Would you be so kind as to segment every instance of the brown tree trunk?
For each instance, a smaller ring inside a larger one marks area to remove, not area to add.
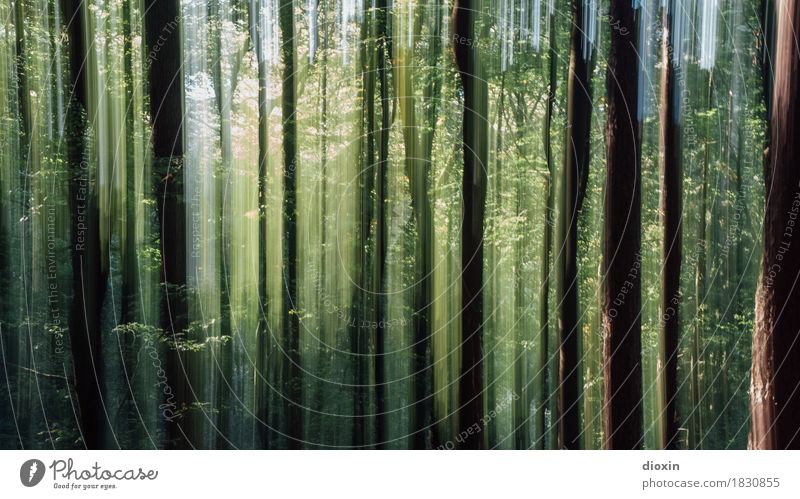
[[[462,315],[461,364],[459,390],[459,426],[461,434],[466,436],[461,444],[463,448],[474,449],[484,447],[482,420],[483,416],[482,344],[483,328],[483,242],[487,176],[486,172],[487,148],[487,123],[488,91],[487,83],[481,76],[479,53],[476,47],[475,30],[482,7],[480,0],[456,0],[453,10],[454,53],[464,92],[462,129],[464,169],[462,191],[463,196],[462,257]]]
[[[162,307],[162,326],[170,347],[167,360],[168,382],[174,397],[165,394],[167,410],[161,411],[167,422],[167,436],[170,446],[188,447],[189,443],[177,413],[189,402],[185,393],[184,359],[177,346],[187,329],[187,306],[185,297],[186,275],[186,242],[183,179],[184,138],[183,133],[183,91],[182,50],[180,24],[180,2],[176,0],[160,1],[150,0],[147,4],[145,19],[148,53],[156,54],[149,59],[150,108],[154,170],[159,180],[157,192],[162,264],[162,283],[165,295]]]
[[[69,106],[68,126],[78,132],[68,140],[68,159],[72,173],[70,185],[72,246],[73,294],[69,320],[69,325],[80,433],[87,449],[100,449],[107,445],[106,440],[112,435],[103,402],[105,387],[100,316],[107,284],[108,264],[102,265],[100,233],[100,217],[97,187],[93,185],[96,174],[91,150],[94,145],[94,132],[89,120],[90,106],[87,73],[95,68],[86,67],[87,49],[84,42],[86,35],[86,7],[76,0],[65,3],[65,19],[72,19],[69,26],[72,97]],[[19,13],[23,7],[17,2],[18,22],[23,21]],[[24,126],[32,126],[25,120]]]
[[[535,390],[534,449],[545,449],[547,438],[545,409],[549,404],[549,370],[548,339],[550,328],[549,306],[550,308],[549,296],[551,276],[551,253],[553,234],[553,206],[554,164],[551,135],[552,119],[558,79],[557,66],[558,53],[556,49],[557,32],[556,25],[556,16],[550,17],[549,56],[549,83],[543,130],[543,143],[547,167],[544,188],[545,193],[544,214],[544,235],[542,245],[542,261],[539,320],[538,371],[534,377]]]
[[[641,234],[640,152],[641,132],[637,111],[639,87],[637,61],[637,48],[630,35],[637,32],[635,12],[629,0],[611,0],[609,17],[617,21],[619,26],[627,30],[626,36],[621,28],[612,30],[607,75],[607,93],[606,157],[607,161],[603,257],[605,276],[603,287],[604,359],[605,391],[604,435],[606,449],[636,449],[642,446],[642,416],[641,312],[640,257]]]
[[[674,43],[671,28],[674,4],[669,1],[663,12],[663,24],[660,123],[660,148],[659,161],[661,186],[659,215],[663,233],[661,252],[663,263],[661,279],[661,328],[659,342],[658,375],[660,422],[660,446],[665,449],[674,449],[677,445],[679,423],[677,408],[677,365],[680,328],[679,315],[682,244],[681,224],[682,216],[682,175],[680,125],[680,82],[675,73],[680,70],[674,61]]]
[[[381,117],[378,145],[378,157],[376,187],[376,247],[375,278],[377,291],[376,302],[376,319],[379,325],[375,332],[376,351],[374,359],[376,394],[376,442],[378,448],[384,448],[388,437],[388,428],[386,410],[386,381],[385,370],[386,332],[388,317],[388,303],[386,286],[388,254],[388,238],[387,213],[389,138],[391,111],[391,102],[389,90],[389,74],[390,70],[387,66],[388,56],[391,52],[391,40],[387,27],[388,14],[387,0],[376,0],[377,59]]]
[[[299,352],[299,308],[297,287],[297,158],[296,92],[295,77],[296,58],[294,42],[295,26],[292,0],[281,0],[279,7],[279,27],[281,38],[281,60],[283,64],[282,101],[283,159],[284,163],[283,180],[284,191],[283,196],[283,285],[284,295],[283,299],[284,317],[282,345],[284,355],[282,375],[282,385],[284,401],[284,409],[283,416],[288,427],[286,431],[288,448],[299,448],[302,441],[301,386],[301,376]]]
[[[578,218],[584,197],[589,167],[590,135],[592,102],[591,85],[591,53],[584,55],[583,0],[572,0],[572,24],[570,38],[570,61],[567,88],[567,136],[561,184],[560,237],[557,256],[557,326],[559,345],[558,392],[558,447],[564,449],[579,449],[582,430],[580,416],[580,384],[579,351],[580,347],[578,269],[577,264]]]
[[[764,221],[764,243],[761,273],[756,299],[756,321],[752,347],[751,401],[751,430],[748,447],[756,449],[800,449],[800,388],[800,342],[797,334],[800,329],[800,309],[796,305],[800,297],[797,281],[800,270],[800,243],[793,240],[800,206],[800,171],[797,167],[800,157],[800,57],[795,34],[800,27],[800,0],[784,0],[779,4],[775,51],[775,68],[772,98],[771,143],[765,174],[766,190],[766,205]]]

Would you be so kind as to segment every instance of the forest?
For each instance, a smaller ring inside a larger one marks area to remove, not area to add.
[[[792,242],[800,211],[800,0],[0,0],[0,449],[799,449],[800,441],[800,244]]]

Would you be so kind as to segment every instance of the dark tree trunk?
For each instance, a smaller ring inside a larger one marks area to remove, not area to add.
[[[376,299],[376,315],[378,326],[376,330],[376,351],[374,363],[376,392],[376,439],[378,448],[382,448],[388,439],[386,410],[385,345],[386,329],[388,322],[388,305],[386,284],[388,251],[387,214],[389,137],[391,113],[391,103],[389,91],[389,70],[387,66],[388,54],[391,54],[391,40],[387,27],[388,12],[386,0],[376,0],[377,32],[377,61],[381,108],[381,124],[379,134],[376,192],[376,255],[375,276],[378,292]]]
[[[258,142],[259,146],[258,161],[258,211],[259,215],[258,226],[258,301],[259,305],[258,318],[258,328],[256,342],[256,359],[254,384],[255,426],[254,436],[257,445],[263,448],[267,446],[269,435],[267,421],[268,396],[266,362],[269,337],[267,318],[268,305],[267,300],[267,251],[268,245],[266,228],[267,185],[268,139],[267,64],[263,57],[263,43],[258,20],[260,19],[260,1],[252,1],[250,11],[250,35],[253,41],[257,57],[258,79]]]
[[[661,279],[661,324],[658,365],[659,372],[660,422],[660,446],[665,449],[677,448],[679,423],[677,407],[678,388],[677,367],[680,328],[679,315],[682,242],[681,232],[682,210],[682,175],[680,125],[680,103],[681,97],[680,80],[677,73],[681,68],[674,63],[674,50],[675,44],[671,30],[675,2],[669,2],[663,12],[663,24],[660,121],[660,208],[659,212],[663,233],[661,252],[663,263]]]
[[[463,448],[481,448],[485,445],[482,432],[483,394],[482,366],[483,308],[483,242],[487,176],[485,167],[487,158],[487,126],[488,88],[482,74],[478,50],[474,41],[482,2],[473,0],[455,0],[452,24],[454,32],[454,43],[454,53],[463,88],[463,119],[462,123],[464,168],[462,192],[463,196],[462,255],[462,315],[461,362],[459,392],[459,430],[471,435],[462,442]]]
[[[564,449],[579,449],[582,430],[580,418],[580,386],[579,351],[580,347],[578,269],[577,264],[578,220],[585,193],[589,168],[590,134],[592,102],[591,83],[591,54],[583,54],[583,0],[572,0],[572,24],[570,36],[570,61],[567,88],[567,130],[564,163],[561,182],[560,238],[557,260],[557,326],[559,346],[558,393],[558,447]]]
[[[23,155],[22,159],[27,160],[28,146],[32,132],[31,112],[29,102],[26,63],[28,56],[26,52],[25,23],[25,8],[22,1],[15,1],[14,6],[14,21],[16,60],[17,96],[20,109],[18,117],[20,121],[19,128],[22,133],[20,139],[20,151]],[[71,40],[70,49],[70,64],[72,71],[74,100],[85,107],[85,100],[86,90],[83,86],[84,77],[78,66],[77,71],[74,65],[77,61],[73,59],[80,56],[82,62],[83,44],[82,39],[78,39],[82,34],[82,20],[76,17],[75,21],[69,25],[69,35]],[[79,4],[71,0],[65,3],[65,14],[74,14],[79,17]]]
[[[546,425],[544,412],[549,402],[548,387],[549,366],[548,362],[549,310],[549,296],[551,277],[551,254],[554,222],[553,217],[554,163],[551,138],[553,109],[556,98],[558,76],[557,69],[558,53],[556,49],[557,31],[555,23],[556,15],[550,17],[549,82],[543,129],[543,142],[547,168],[544,187],[546,199],[544,205],[544,233],[542,251],[542,268],[539,310],[540,318],[539,332],[540,336],[538,358],[538,369],[535,383],[538,394],[536,399],[534,423],[535,435],[534,448],[544,450],[546,442]]]
[[[641,260],[640,256],[641,234],[640,152],[641,130],[637,114],[638,88],[637,48],[630,33],[637,33],[635,12],[629,0],[611,0],[609,17],[617,21],[619,27],[627,29],[627,37],[621,29],[612,29],[607,73],[606,184],[603,261],[605,274],[603,289],[604,356],[605,392],[604,435],[606,449],[636,449],[642,446],[642,377],[641,354]]]
[[[143,322],[139,310],[139,292],[140,286],[136,229],[137,223],[136,214],[138,201],[136,194],[136,177],[143,174],[136,167],[136,162],[130,161],[126,167],[126,179],[124,241],[122,260],[121,308],[120,323],[125,324]],[[137,47],[132,37],[126,37],[125,46],[125,74],[134,76],[134,68],[133,54]],[[126,126],[131,131],[140,121],[141,117],[129,112],[125,114]],[[127,33],[132,33],[131,10],[130,6],[126,4],[123,8],[126,29]],[[129,103],[133,102],[134,96],[134,89],[129,86],[126,90],[126,98]],[[134,138],[129,135],[126,139],[128,148],[134,150]]]
[[[156,54],[149,58],[150,108],[154,170],[159,181],[157,192],[160,232],[164,301],[162,307],[162,327],[171,347],[167,357],[167,378],[173,397],[166,394],[165,404],[175,404],[162,413],[167,422],[167,437],[171,446],[183,448],[191,445],[186,435],[178,413],[191,403],[185,387],[184,359],[179,350],[179,344],[186,335],[188,314],[185,292],[186,282],[186,239],[183,185],[184,141],[182,125],[184,116],[183,107],[183,61],[180,24],[180,2],[176,0],[148,0],[146,9],[145,22],[148,53]]]
[[[295,35],[293,4],[292,0],[281,0],[279,8],[279,26],[281,38],[281,58],[283,65],[282,92],[282,116],[284,169],[283,222],[283,278],[284,302],[283,360],[284,418],[287,424],[288,448],[299,448],[302,436],[301,391],[301,382],[299,364],[299,307],[297,289],[297,211],[296,196],[297,148],[295,62],[294,33]]]
[[[764,244],[760,279],[756,300],[756,319],[752,348],[751,400],[751,430],[748,447],[758,449],[800,449],[800,423],[796,417],[800,412],[800,369],[800,343],[797,338],[800,327],[800,309],[796,305],[800,297],[797,281],[800,270],[800,245],[793,237],[800,206],[800,171],[797,167],[800,157],[800,53],[795,34],[800,26],[800,1],[784,0],[780,4],[776,36],[774,85],[772,95],[771,144],[765,176],[766,190],[766,204],[764,222]]]
[[[374,294],[371,288],[371,237],[373,217],[372,194],[375,182],[375,175],[372,169],[375,164],[376,149],[375,142],[375,87],[376,83],[374,41],[371,23],[365,20],[362,24],[360,36],[361,82],[360,94],[361,108],[359,153],[361,162],[358,183],[359,195],[357,213],[359,213],[356,257],[358,262],[357,285],[353,295],[354,312],[351,317],[356,318],[351,327],[352,350],[355,355],[355,387],[353,429],[353,446],[357,448],[367,445],[369,437],[368,398],[367,388],[370,384],[370,366],[367,359],[369,352],[370,329],[363,327],[363,323],[372,323],[375,319],[372,301]]]
[[[88,117],[89,111],[87,73],[93,69],[85,67],[87,49],[84,43],[86,28],[82,2],[70,1],[65,4],[65,17],[72,20],[69,26],[71,81],[74,93],[69,105],[69,129],[77,131],[69,138],[68,157],[71,171],[70,192],[72,219],[72,238],[73,300],[70,312],[69,327],[80,422],[79,426],[85,446],[90,449],[104,448],[111,432],[103,401],[105,382],[100,319],[108,275],[108,263],[104,265],[101,256],[100,224],[96,173],[92,168],[92,151],[94,131]]]

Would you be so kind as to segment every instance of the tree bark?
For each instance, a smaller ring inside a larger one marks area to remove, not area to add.
[[[184,410],[190,402],[186,389],[185,359],[178,347],[186,335],[188,314],[185,292],[186,282],[186,238],[183,181],[184,140],[183,123],[184,116],[182,54],[180,15],[180,2],[176,0],[148,0],[145,13],[146,37],[149,59],[150,108],[154,171],[160,180],[157,191],[162,263],[161,278],[164,294],[162,306],[162,327],[169,340],[170,350],[167,356],[167,377],[175,399],[166,398],[165,403],[175,403],[172,415],[163,410],[167,425],[167,436],[170,446],[185,448],[191,445],[181,423],[180,411]]]
[[[87,8],[76,0],[65,3],[65,17],[72,20],[69,26],[71,81],[74,92],[70,105],[68,127],[75,131],[68,142],[68,158],[72,174],[70,193],[72,217],[72,242],[73,298],[69,323],[76,391],[80,421],[79,428],[87,449],[98,449],[106,447],[111,430],[103,401],[105,383],[100,320],[108,276],[108,264],[103,265],[100,231],[100,214],[96,173],[92,168],[92,148],[94,140],[94,131],[89,119],[91,94],[86,73],[95,69],[87,66]]]
[[[361,84],[360,91],[361,110],[359,151],[360,167],[358,182],[358,230],[356,256],[358,262],[357,285],[354,290],[353,302],[354,310],[352,317],[356,318],[351,328],[351,347],[355,357],[355,380],[353,446],[359,448],[366,445],[369,438],[369,421],[367,410],[369,395],[366,388],[370,385],[370,363],[366,360],[369,353],[369,331],[362,326],[362,321],[375,322],[375,308],[372,303],[374,295],[370,276],[372,271],[371,240],[373,217],[372,194],[375,182],[375,174],[372,169],[375,164],[376,151],[375,138],[375,91],[376,81],[374,39],[370,20],[366,19],[361,23],[360,37]]]
[[[412,212],[415,221],[416,237],[413,295],[413,332],[412,363],[413,383],[412,446],[416,449],[426,449],[433,439],[432,416],[433,412],[432,369],[430,331],[432,316],[432,284],[434,236],[431,203],[429,192],[430,143],[426,134],[420,134],[417,118],[417,101],[414,90],[413,74],[414,68],[413,49],[401,44],[396,44],[393,63],[395,92],[402,122],[402,131],[405,153],[404,163],[411,193]],[[419,30],[414,28],[414,38],[419,38]],[[426,96],[431,92],[426,87]]]
[[[544,450],[546,441],[546,425],[544,412],[549,402],[548,389],[549,367],[548,363],[549,309],[550,305],[549,301],[551,276],[551,254],[553,234],[553,192],[554,164],[551,138],[553,109],[556,96],[558,75],[557,70],[557,63],[558,53],[556,49],[557,31],[555,23],[557,17],[553,14],[550,18],[549,75],[549,83],[543,130],[543,142],[547,168],[544,189],[546,198],[544,205],[544,235],[542,245],[542,267],[539,312],[539,331],[540,339],[538,347],[538,370],[535,376],[535,387],[538,392],[535,398],[534,436],[534,448]]]
[[[680,112],[681,89],[674,57],[675,42],[671,30],[675,2],[668,2],[662,13],[662,62],[660,98],[660,152],[659,156],[660,176],[660,206],[659,215],[663,233],[661,244],[662,267],[661,284],[661,315],[658,364],[659,412],[659,446],[665,449],[677,448],[679,423],[677,407],[678,388],[677,367],[680,327],[679,315],[682,244],[682,173]]]
[[[376,190],[376,255],[375,276],[378,292],[376,299],[376,314],[378,326],[376,333],[375,375],[376,393],[376,441],[378,448],[383,448],[388,438],[388,432],[386,412],[385,340],[388,321],[388,303],[386,286],[388,254],[388,234],[387,215],[389,136],[391,121],[391,103],[389,89],[389,74],[390,70],[387,66],[388,57],[391,52],[391,40],[387,27],[389,14],[386,0],[376,0],[377,32],[377,66],[380,94],[381,124],[379,132]]]
[[[580,419],[580,384],[579,351],[580,347],[578,274],[577,261],[578,220],[585,193],[589,167],[591,114],[592,106],[591,79],[591,55],[583,56],[583,0],[572,0],[572,21],[570,37],[570,58],[567,88],[567,136],[565,147],[564,167],[562,171],[559,228],[559,239],[557,258],[557,305],[556,310],[559,347],[558,389],[558,447],[564,449],[579,449],[582,430]]]
[[[637,32],[635,11],[628,0],[611,0],[609,17],[617,21],[620,28],[626,28],[628,36],[624,35],[622,29],[612,29],[607,74],[606,185],[603,258],[605,277],[603,284],[603,302],[605,398],[604,431],[605,447],[609,449],[639,449],[642,444],[642,416],[641,311],[640,259],[641,229],[640,157],[641,131],[637,110],[639,87],[638,78],[636,37],[629,34]]]
[[[258,201],[258,297],[258,326],[256,342],[256,354],[254,384],[255,425],[254,438],[257,445],[263,448],[267,446],[269,435],[267,422],[268,418],[267,408],[268,404],[266,360],[269,340],[267,317],[268,306],[267,299],[267,250],[268,246],[266,226],[267,189],[268,141],[268,108],[267,89],[268,83],[267,64],[263,57],[263,42],[259,22],[261,1],[252,0],[249,11],[250,35],[254,45],[257,59],[258,83]]]
[[[462,433],[467,431],[470,436],[461,443],[463,448],[475,449],[484,447],[482,422],[483,400],[482,357],[483,317],[483,237],[487,179],[486,168],[488,154],[486,137],[487,127],[488,88],[485,79],[481,78],[482,70],[475,38],[478,15],[482,10],[482,2],[478,0],[456,0],[453,8],[454,52],[456,63],[461,79],[464,99],[462,128],[464,169],[462,191],[463,196],[462,259],[461,364],[459,390],[459,426]],[[474,435],[476,426],[480,430]]]
[[[297,289],[297,206],[296,202],[297,140],[295,68],[296,58],[294,42],[295,26],[292,0],[281,0],[279,7],[279,27],[281,38],[281,59],[283,64],[282,99],[283,158],[284,162],[283,225],[284,236],[283,245],[283,281],[284,299],[283,306],[285,311],[283,329],[283,377],[284,417],[287,427],[288,448],[299,448],[302,436],[302,415],[300,411],[301,397],[301,384],[299,364],[299,307]]]
[[[775,51],[775,70],[772,96],[771,139],[769,158],[765,172],[766,199],[763,254],[756,301],[756,320],[752,346],[751,405],[751,429],[748,447],[756,449],[800,449],[800,424],[796,416],[800,411],[800,369],[800,343],[797,338],[800,327],[800,309],[795,305],[800,297],[797,281],[800,270],[800,244],[793,240],[797,217],[800,212],[800,171],[797,167],[800,156],[800,53],[796,43],[796,33],[800,25],[800,1],[784,0],[779,4]]]
[[[184,138],[182,125],[184,112],[183,101],[183,81],[180,21],[180,6],[178,1],[156,2],[148,2],[145,18],[149,53],[158,49],[157,55],[152,57],[149,75],[152,136],[154,170],[160,181],[157,191],[159,200],[158,211],[160,226],[162,286],[164,293],[162,307],[162,328],[169,341],[170,349],[167,355],[168,379],[175,394],[175,414],[167,417],[167,431],[168,445],[179,448],[191,447],[191,443],[184,429],[189,423],[181,424],[182,414],[191,402],[186,386],[185,356],[181,353],[179,345],[184,340],[188,325],[188,313],[185,293],[186,279],[185,245],[186,241],[183,181]]]

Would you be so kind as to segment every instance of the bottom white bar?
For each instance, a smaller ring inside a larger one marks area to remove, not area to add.
[[[0,451],[0,490],[3,498],[76,497],[87,495],[114,498],[166,497],[170,494],[198,494],[202,497],[257,493],[259,497],[425,498],[430,497],[484,498],[489,497],[537,497],[548,492],[575,498],[580,494],[592,494],[596,497],[700,497],[750,497],[767,498],[800,497],[797,466],[800,456],[797,452],[711,451],[636,452],[609,451],[467,452],[431,451]]]

